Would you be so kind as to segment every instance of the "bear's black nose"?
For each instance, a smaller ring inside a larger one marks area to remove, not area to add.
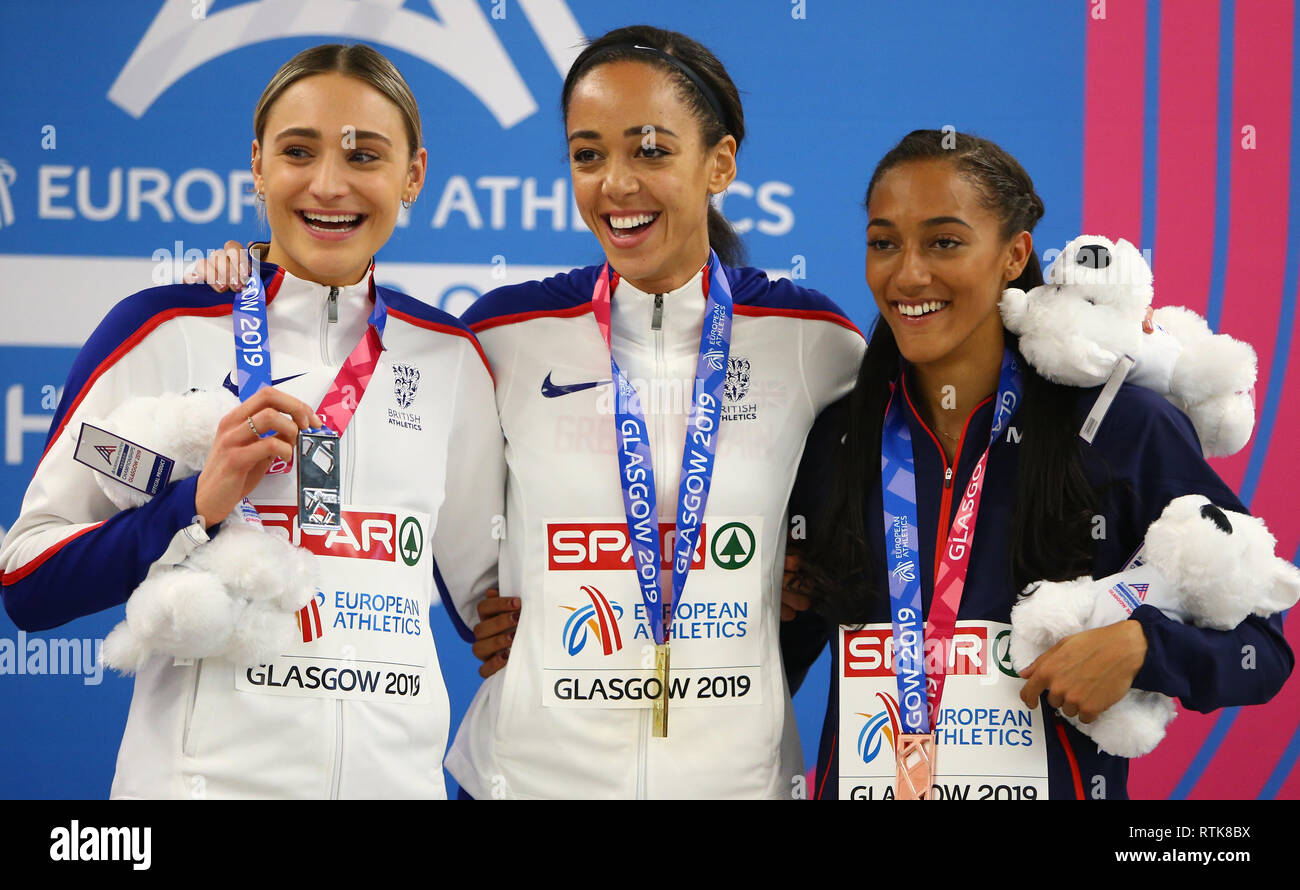
[[[1215,505],[1207,503],[1201,507],[1200,513],[1202,517],[1211,520],[1222,531],[1226,534],[1232,534],[1233,529],[1230,522],[1222,510]]]
[[[1103,244],[1089,244],[1080,247],[1076,255],[1076,263],[1086,268],[1100,269],[1109,267],[1111,261],[1111,253]]]

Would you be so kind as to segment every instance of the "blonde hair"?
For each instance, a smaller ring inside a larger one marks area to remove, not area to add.
[[[286,89],[301,79],[319,74],[336,72],[358,79],[372,86],[396,105],[404,121],[410,153],[413,157],[422,144],[421,124],[418,106],[409,86],[396,67],[384,56],[372,48],[363,44],[348,45],[328,44],[307,49],[294,56],[279,69],[266,86],[255,108],[253,124],[256,138],[262,142],[270,108]]]

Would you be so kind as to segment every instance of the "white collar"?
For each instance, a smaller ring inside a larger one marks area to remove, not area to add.
[[[335,296],[337,322],[328,322],[331,286],[299,278],[280,267],[268,284],[268,319],[272,337],[279,331],[293,330],[328,337],[332,344],[336,338],[346,342],[348,350],[363,333],[373,307],[370,297],[375,265],[372,261],[365,275],[356,284],[338,287]]]
[[[625,278],[620,279],[611,301],[613,335],[637,343],[647,343],[652,340],[655,332],[652,326],[657,296],[662,298],[660,305],[660,328],[666,340],[673,341],[683,338],[698,340],[706,302],[703,291],[705,266],[683,285],[669,292],[657,295],[643,292]]]

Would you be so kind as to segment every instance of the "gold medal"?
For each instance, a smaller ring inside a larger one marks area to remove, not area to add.
[[[896,763],[897,769],[895,795],[897,800],[926,800],[931,799],[935,770],[936,742],[934,733],[903,733],[899,735],[896,753]]]
[[[669,644],[665,643],[657,645],[655,649],[656,675],[660,685],[660,694],[655,700],[653,708],[652,727],[652,738],[666,738],[668,730]]]

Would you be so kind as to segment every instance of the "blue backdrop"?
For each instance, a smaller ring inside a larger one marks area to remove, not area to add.
[[[78,346],[115,300],[171,275],[186,253],[264,234],[253,210],[249,170],[252,107],[268,78],[287,57],[308,45],[335,40],[371,42],[396,62],[420,99],[431,170],[425,191],[379,259],[380,278],[456,312],[507,268],[512,280],[599,260],[599,246],[572,211],[558,101],[562,75],[582,36],[640,21],[687,32],[715,50],[743,92],[749,133],[739,155],[740,179],[723,201],[724,212],[744,231],[753,264],[775,272],[801,269],[807,284],[832,295],[864,329],[875,315],[863,280],[864,224],[861,196],[875,160],[911,128],[951,126],[991,137],[1021,158],[1049,209],[1037,234],[1039,249],[1062,245],[1080,230],[1086,4],[1053,2],[831,2],[827,0],[662,0],[652,5],[569,0],[383,2],[356,0],[119,0],[113,1],[0,5],[0,75],[8,85],[0,143],[0,388],[3,392],[0,528],[11,525],[41,449],[58,393]],[[80,674],[0,676],[0,796],[97,797],[107,794],[130,694],[131,682],[84,667]],[[439,648],[457,721],[477,686],[476,662],[435,608]],[[807,758],[814,757],[827,680],[825,665],[814,669],[797,703]],[[120,609],[71,623],[41,638],[95,641],[120,619]],[[21,642],[17,629],[0,615],[0,638]]]

